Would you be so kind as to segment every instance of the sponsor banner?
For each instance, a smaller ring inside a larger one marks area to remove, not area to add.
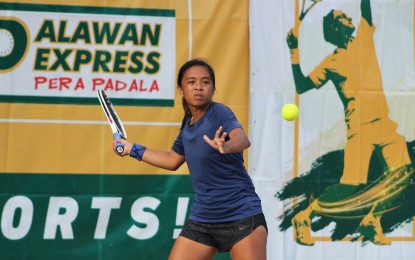
[[[104,89],[113,99],[115,104],[130,105],[142,105],[173,106],[175,91],[174,81],[176,60],[175,56],[176,50],[176,23],[175,10],[161,9],[153,9],[73,6],[0,3],[0,38],[2,42],[0,50],[0,101],[6,102],[41,103],[72,103],[81,104],[96,103],[96,89]]]
[[[120,158],[111,150],[112,134],[94,91],[103,88],[115,105],[128,133],[129,141],[139,143],[150,148],[169,151],[178,133],[183,113],[181,97],[175,90],[177,69],[186,61],[194,57],[205,57],[215,69],[217,88],[214,99],[231,107],[248,133],[249,64],[248,1],[235,0],[195,2],[191,0],[167,1],[162,0],[146,1],[108,1],[86,0],[67,1],[27,0],[25,4],[9,0],[0,3],[0,82],[0,135],[3,144],[0,148],[0,248],[0,259],[166,259],[188,213],[193,197],[187,166],[183,164],[176,172],[166,171],[127,157]],[[214,259],[229,259],[229,253],[217,255]],[[14,36],[17,32],[21,41],[16,43]],[[18,50],[20,55],[13,56]]]
[[[248,133],[249,66],[248,1],[235,0],[225,1],[216,0],[199,2],[195,4],[190,0],[166,1],[162,0],[146,1],[98,1],[92,0],[54,1],[52,6],[48,0],[27,0],[25,4],[15,3],[20,1],[7,0],[0,3],[3,18],[17,17],[29,27],[31,16],[39,18],[39,13],[44,14],[36,30],[29,32],[32,42],[38,35],[42,25],[51,20],[56,31],[61,23],[62,38],[73,36],[75,31],[87,26],[92,34],[95,20],[99,18],[99,25],[107,24],[108,31],[118,25],[120,34],[122,28],[130,28],[131,33],[136,26],[139,35],[141,29],[150,27],[146,35],[156,35],[156,28],[160,23],[160,46],[151,46],[148,39],[146,45],[130,48],[106,44],[96,45],[95,50],[125,48],[130,52],[149,47],[149,52],[163,49],[159,67],[164,71],[152,76],[160,85],[159,77],[168,78],[168,87],[174,94],[173,98],[159,99],[160,93],[146,91],[150,99],[142,99],[131,92],[124,97],[124,90],[119,91],[107,90],[108,95],[114,103],[128,134],[129,141],[136,142],[148,147],[163,150],[170,150],[172,144],[177,136],[183,116],[182,97],[176,90],[177,84],[175,79],[178,69],[184,62],[193,57],[202,57],[207,59],[215,70],[217,88],[213,100],[227,104],[234,112]],[[73,90],[50,90],[46,87],[48,93],[54,92],[53,96],[0,95],[0,138],[5,145],[0,146],[0,172],[38,173],[121,174],[176,174],[171,172],[132,160],[116,157],[111,149],[112,133],[94,92],[81,97],[67,96]],[[110,75],[123,81],[131,76],[131,73],[88,73],[94,64],[85,64],[82,73],[62,73],[62,67],[54,73],[46,72],[53,77],[66,76],[93,77],[104,77]],[[30,62],[30,70],[15,73],[21,64],[12,71],[0,75],[13,83],[13,88],[20,89],[23,85],[17,83],[19,78],[38,73],[33,71],[34,60],[27,59],[27,53],[23,62]],[[52,49],[74,49],[66,59],[73,57],[75,50],[89,48],[93,45],[80,40],[77,44],[66,43],[54,44]],[[42,43],[31,43],[31,50],[34,44],[49,46],[44,36]],[[177,172],[181,173],[189,173],[184,164]],[[174,33],[165,31],[175,22]],[[33,80],[23,86],[34,86]],[[175,56],[175,62],[171,62],[172,52]],[[165,39],[171,37],[166,48]],[[5,91],[1,80],[0,91]],[[60,32],[55,31],[57,40]],[[78,32],[78,40],[81,35],[87,35]],[[164,22],[151,22],[156,19]],[[145,73],[139,73],[143,76],[150,76]],[[113,21],[115,16],[119,21]],[[45,91],[40,88],[36,91]]]

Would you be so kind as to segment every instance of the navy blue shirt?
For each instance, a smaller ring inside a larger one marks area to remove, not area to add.
[[[205,134],[212,140],[216,132],[221,125],[223,127],[223,131],[229,134],[233,129],[242,127],[231,110],[222,104],[213,102],[208,109],[202,118],[192,125],[189,126],[189,118],[177,137],[173,145],[172,150],[181,155],[184,156],[189,169],[195,196],[190,213],[189,219],[201,222],[208,222],[212,223],[233,221],[246,217],[252,216],[262,212],[261,203],[260,199],[256,193],[252,181],[247,172],[244,166],[243,156],[242,152],[230,154],[221,154],[215,149],[210,146],[203,138]]]

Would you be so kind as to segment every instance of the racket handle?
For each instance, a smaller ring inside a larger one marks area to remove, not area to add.
[[[117,142],[116,147],[115,149],[117,153],[121,155],[124,151],[124,149],[123,145],[119,142]],[[118,133],[114,133],[113,137],[115,141],[115,139],[123,138],[122,137],[122,135]]]

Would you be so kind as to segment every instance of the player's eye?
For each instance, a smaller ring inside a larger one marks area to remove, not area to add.
[[[346,14],[341,14],[340,16],[339,14],[339,19],[343,19],[347,18]]]

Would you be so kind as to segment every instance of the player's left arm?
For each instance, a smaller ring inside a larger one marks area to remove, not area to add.
[[[217,131],[216,131],[213,139],[211,139],[206,135],[203,136],[204,139],[209,145],[223,154],[232,153],[237,153],[242,151],[248,148],[251,144],[249,139],[242,128],[234,128],[228,135],[226,132],[222,132],[223,127],[221,125]],[[228,141],[226,141],[226,136],[230,137]]]
[[[372,25],[372,20],[371,5],[370,0],[361,0],[361,12],[362,18],[366,20],[371,27]]]
[[[250,147],[251,144],[249,139],[246,134],[243,128],[234,128],[229,134],[230,141],[229,139],[225,144],[225,146],[224,150],[228,153],[233,153],[240,152]]]

